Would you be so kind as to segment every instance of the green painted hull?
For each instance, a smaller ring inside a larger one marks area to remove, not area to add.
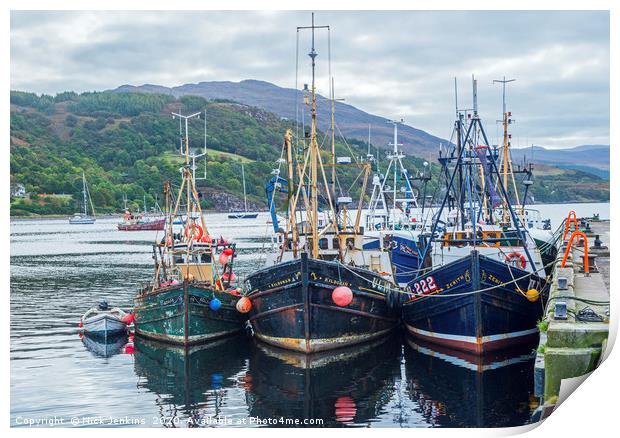
[[[235,307],[238,297],[222,292],[216,291],[206,286],[185,283],[169,287],[157,289],[155,291],[140,295],[135,298],[135,330],[138,335],[170,343],[186,345],[196,344],[239,333],[243,329],[246,317],[238,312]],[[210,301],[214,298],[220,299],[222,305],[216,312],[209,307]]]

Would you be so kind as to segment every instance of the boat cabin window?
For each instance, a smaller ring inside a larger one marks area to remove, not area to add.
[[[340,246],[338,237],[334,237],[332,240],[332,245],[333,249],[339,249]]]
[[[320,249],[324,249],[322,250],[328,249],[328,239],[326,238],[320,238],[319,241],[318,245]]]
[[[355,248],[355,242],[353,237],[350,237],[346,239],[346,244],[347,248],[352,250],[353,249]]]

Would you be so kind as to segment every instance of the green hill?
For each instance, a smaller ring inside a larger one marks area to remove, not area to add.
[[[224,210],[242,207],[241,161],[245,167],[248,201],[253,208],[266,208],[264,187],[280,155],[285,130],[292,127],[292,123],[264,110],[230,101],[208,101],[201,97],[185,96],[178,99],[167,95],[131,93],[62,93],[54,97],[14,91],[11,95],[11,183],[24,185],[31,197],[12,199],[11,215],[44,214],[70,214],[78,208],[77,200],[81,198],[81,172],[85,171],[94,205],[99,212],[113,212],[122,209],[124,195],[128,198],[131,208],[140,208],[145,195],[149,206],[153,204],[158,193],[160,199],[164,181],[178,182],[182,159],[178,154],[179,142],[179,123],[171,117],[171,111],[187,113],[206,111],[208,156],[206,179],[197,182],[204,195],[205,208]],[[204,144],[204,119],[190,121],[190,148],[202,151]],[[354,179],[353,172],[344,173],[342,182],[349,185]],[[204,176],[204,160],[197,163],[197,176]],[[340,141],[336,149],[343,152],[348,148]],[[350,145],[358,153],[360,142],[354,141]],[[53,196],[48,194],[71,194],[72,198]],[[361,189],[358,184],[353,191]]]
[[[179,123],[171,118],[171,111],[186,113],[206,111],[208,156],[206,180],[199,181],[199,188],[205,196],[203,202],[206,208],[225,210],[242,207],[241,161],[245,166],[248,200],[253,208],[266,208],[264,186],[281,153],[282,137],[286,129],[294,127],[291,122],[265,110],[226,100],[209,100],[196,96],[175,97],[171,95],[109,92],[79,94],[67,92],[53,96],[11,91],[10,155],[11,183],[24,185],[29,197],[11,199],[11,215],[52,214],[70,214],[77,210],[81,187],[81,172],[85,171],[95,207],[100,214],[121,211],[124,195],[133,209],[141,207],[144,196],[150,206],[161,193],[165,180],[179,181]],[[608,200],[609,183],[580,171],[551,168],[537,179],[532,192],[537,202],[588,200]],[[200,151],[204,144],[204,119],[190,122],[190,147]],[[363,141],[350,139],[336,144],[339,154],[365,155],[367,146]],[[361,188],[355,170],[341,172],[340,179],[342,190],[355,196]],[[423,160],[409,156],[405,161],[409,169],[419,169]],[[203,176],[204,161],[197,164],[197,176]],[[439,181],[436,177],[427,193],[432,194]],[[438,176],[438,167],[433,164],[433,173]]]

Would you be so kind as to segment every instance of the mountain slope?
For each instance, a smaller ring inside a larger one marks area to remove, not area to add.
[[[227,99],[257,107],[292,120],[296,120],[296,102],[302,102],[302,92],[289,88],[282,88],[268,82],[253,80],[246,80],[239,82],[217,81],[188,84],[170,88],[148,84],[139,86],[123,85],[114,90],[118,92],[139,92],[169,94],[176,97],[187,95],[195,95],[210,99]],[[372,142],[376,147],[385,148],[392,139],[392,126],[387,123],[388,119],[367,113],[353,106],[340,102],[336,102],[336,122],[344,137],[367,141],[369,123],[372,131]],[[419,156],[428,156],[429,151],[436,152],[439,143],[447,144],[448,142],[419,129],[404,124],[399,130],[399,140],[403,145],[403,150],[407,153]],[[319,128],[326,131],[330,123],[330,101],[319,95],[317,101]],[[309,115],[306,113],[306,123],[309,123]],[[300,113],[302,104],[298,108]]]
[[[562,149],[549,149],[538,146],[534,146],[529,148],[515,149],[512,152],[513,160],[520,162],[525,158],[530,162],[551,165],[563,168],[579,170],[590,173],[605,179],[609,179],[610,159],[610,145],[582,145],[574,148]]]
[[[131,209],[142,208],[143,198],[152,206],[166,179],[177,183],[182,160],[178,153],[179,141],[179,123],[170,116],[171,111],[196,112],[206,110],[208,123],[207,137],[208,153],[206,179],[198,182],[205,207],[224,211],[242,207],[241,161],[244,164],[250,208],[266,208],[264,188],[281,153],[282,137],[286,129],[294,127],[292,123],[262,109],[234,102],[208,101],[198,96],[185,96],[177,99],[169,94],[141,93],[62,93],[54,97],[11,91],[10,157],[11,183],[24,186],[30,197],[14,197],[11,201],[11,215],[48,214],[71,214],[78,209],[76,201],[81,198],[81,172],[85,171],[93,201],[99,213],[119,211],[126,195]],[[541,164],[534,171],[535,183],[530,193],[536,202],[604,201],[609,199],[609,182],[578,170],[560,168]],[[361,188],[357,177],[358,168],[346,167],[338,170],[338,181],[343,193],[357,197]],[[194,150],[202,149],[204,140],[203,120],[193,120],[190,124],[190,145]],[[427,194],[439,194],[444,184],[438,165],[431,162],[431,178]],[[422,168],[422,159],[409,156],[403,160],[405,167],[413,173]],[[353,140],[348,140],[354,156],[365,155],[366,144]],[[349,148],[342,143],[336,142],[337,155],[349,155]],[[204,176],[204,162],[199,162],[196,175]],[[324,159],[329,160],[329,153],[324,150]]]

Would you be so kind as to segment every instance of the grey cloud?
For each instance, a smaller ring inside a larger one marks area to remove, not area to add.
[[[569,147],[576,145],[575,141],[609,143],[609,13],[595,11],[351,11],[347,12],[317,12],[316,23],[331,25],[332,65],[338,96],[346,98],[347,102],[369,112],[388,117],[403,117],[412,125],[442,137],[448,136],[454,111],[453,78],[458,75],[460,101],[468,107],[471,94],[470,78],[473,72],[479,79],[480,108],[492,133],[501,109],[501,90],[491,81],[504,75],[518,78],[509,88],[509,106],[520,120],[513,130],[515,137],[544,145]],[[150,83],[171,86],[200,81],[259,79],[292,88],[295,80],[295,26],[309,25],[309,12],[230,12],[184,11],[70,12],[20,11],[11,13],[11,88],[52,94],[71,89],[78,91],[114,88],[125,83],[135,84]],[[325,33],[317,37],[321,93],[327,94],[327,47]],[[303,32],[300,36],[300,84],[308,81],[307,68],[308,34]]]

